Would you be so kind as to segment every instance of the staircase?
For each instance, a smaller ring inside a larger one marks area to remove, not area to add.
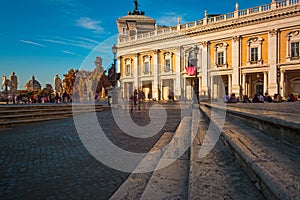
[[[106,109],[110,109],[110,107],[104,106],[100,104],[32,104],[28,105],[6,105],[0,106],[0,128],[6,128],[15,125],[25,123],[38,122],[50,120],[70,117],[74,114],[78,114],[86,112],[100,112]]]
[[[222,199],[300,199],[300,149],[299,140],[300,132],[298,122],[289,117],[284,118],[268,111],[264,111],[265,115],[255,114],[255,110],[250,111],[246,109],[227,108],[226,112],[227,116],[223,127],[219,127],[219,120],[224,108],[211,104],[200,104],[200,119],[197,123],[198,129],[196,140],[190,140],[191,146],[180,158],[175,160],[170,166],[160,169],[160,165],[173,157],[160,149],[171,142],[173,138],[178,138],[178,144],[183,144],[191,138],[184,133],[194,131],[193,122],[189,116],[183,118],[175,133],[165,133],[151,151],[161,150],[161,156],[156,158],[155,164],[158,169],[153,172],[143,173],[132,173],[130,176],[110,199]],[[199,150],[206,145],[213,145],[212,149],[208,155],[203,158],[199,157]],[[220,139],[214,145],[213,138],[219,136]],[[211,129],[210,136],[206,137]],[[295,119],[296,115],[291,114]],[[214,137],[213,133],[218,133]]]

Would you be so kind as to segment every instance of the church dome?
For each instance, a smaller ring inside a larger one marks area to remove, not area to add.
[[[31,91],[33,91],[41,89],[41,85],[37,80],[36,81],[34,76],[33,75],[31,80],[27,82],[25,86],[26,90]]]

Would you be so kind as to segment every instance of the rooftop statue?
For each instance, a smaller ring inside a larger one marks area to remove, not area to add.
[[[134,9],[131,13],[129,10],[128,14],[131,15],[143,15],[146,13],[143,11],[139,11],[138,8],[140,5],[138,4],[138,0],[133,0],[134,4]]]
[[[137,11],[138,11],[138,5],[139,7],[138,2],[137,0],[133,0],[135,6],[134,10]]]

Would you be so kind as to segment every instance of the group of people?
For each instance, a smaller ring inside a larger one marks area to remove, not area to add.
[[[251,99],[246,95],[243,96],[243,98],[242,102],[245,103],[270,103],[272,102],[277,103],[282,102],[282,98],[280,94],[274,94],[273,100],[272,97],[267,93],[264,94],[266,95],[259,94],[255,94],[253,98]],[[227,93],[222,100],[226,103],[235,103],[239,102],[239,99],[235,97],[235,96],[234,92],[230,97]],[[297,101],[297,97],[295,95],[291,94],[287,96],[287,102],[293,102]]]
[[[237,98],[236,99],[235,93],[233,93],[229,96],[227,92],[223,99],[223,102],[226,103],[236,103],[240,100]]]
[[[135,89],[133,94],[131,95],[130,99],[132,103],[131,104],[131,111],[132,113],[133,109],[137,110],[136,109],[140,110],[141,109],[141,105],[145,100],[146,96],[145,98],[145,94],[144,92],[140,90],[141,91],[137,91],[137,89]],[[148,93],[148,97],[149,99],[149,95]]]
[[[282,100],[282,98],[280,94],[276,94],[274,95],[274,99],[272,99],[272,97],[267,93],[264,94],[266,95],[259,94],[255,94],[253,98],[252,99],[251,101],[247,95],[244,95],[243,100],[244,103],[263,103],[268,102],[266,103],[277,102],[281,102]]]

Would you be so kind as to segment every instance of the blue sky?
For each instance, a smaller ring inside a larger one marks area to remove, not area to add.
[[[26,1],[22,0],[1,1],[0,6],[0,76],[5,75],[9,77],[13,70],[18,77],[19,84],[18,89],[23,89],[26,82],[31,79],[32,75],[42,84],[42,88],[47,83],[53,84],[53,79],[56,73],[62,78],[65,73],[71,68],[78,69],[87,69],[94,68],[93,62],[96,56],[101,56],[103,59],[103,65],[106,69],[111,63],[113,58],[111,51],[111,47],[116,41],[116,36],[117,32],[116,21],[119,17],[127,15],[127,12],[133,10],[134,5],[132,0],[30,0]],[[213,1],[209,0],[139,0],[140,10],[145,11],[145,15],[156,19],[159,25],[176,25],[178,16],[181,18],[181,23],[184,23],[202,19],[205,8],[209,14],[223,14],[234,11],[236,2],[238,2],[240,10],[269,3],[271,0],[247,0],[242,1],[230,0],[217,0]],[[97,50],[90,54],[96,46]]]

